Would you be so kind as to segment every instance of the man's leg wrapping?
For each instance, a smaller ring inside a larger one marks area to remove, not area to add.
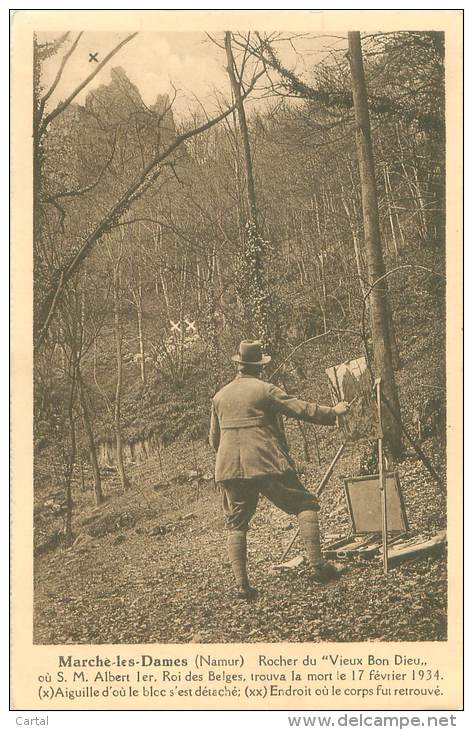
[[[308,560],[311,566],[315,568],[323,562],[320,541],[320,536],[318,514],[315,510],[306,510],[298,513],[298,518],[300,529],[300,534],[306,548]]]
[[[247,539],[246,535],[249,521],[256,510],[258,499],[258,492],[257,485],[249,480],[233,480],[222,483],[223,507],[229,531],[227,541],[228,556],[236,582],[240,591],[248,593],[249,583],[247,572]]]
[[[246,531],[236,530],[231,530],[228,535],[227,542],[228,554],[233,573],[237,584],[239,588],[245,588],[249,585],[246,565],[247,559],[247,546]]]

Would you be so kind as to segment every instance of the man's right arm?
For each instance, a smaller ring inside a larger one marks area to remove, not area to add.
[[[310,403],[289,395],[283,390],[270,383],[268,390],[268,398],[269,404],[276,412],[281,413],[286,416],[313,423],[323,425],[335,425],[336,421],[336,413],[333,407],[319,405],[315,403]]]

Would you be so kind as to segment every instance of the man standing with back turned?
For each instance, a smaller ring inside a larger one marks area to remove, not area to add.
[[[249,522],[256,510],[259,495],[263,495],[286,513],[297,515],[302,539],[305,544],[313,581],[323,583],[337,576],[337,569],[332,564],[322,561],[318,519],[318,501],[301,484],[290,456],[282,425],[282,415],[317,424],[335,425],[337,416],[345,415],[349,407],[344,401],[331,408],[303,401],[289,395],[275,385],[261,380],[262,371],[272,358],[263,354],[261,342],[241,341],[238,355],[231,357],[238,365],[238,372],[235,379],[221,389],[213,398],[209,440],[216,453],[215,478],[222,488],[223,506],[228,528],[228,555],[238,587],[238,597],[252,601],[258,593],[249,583],[246,566],[246,536]]]

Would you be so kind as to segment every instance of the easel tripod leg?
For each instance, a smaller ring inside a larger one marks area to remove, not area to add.
[[[315,493],[316,498],[317,496],[318,498],[325,487],[332,474],[335,467],[338,461],[346,447],[348,441],[344,441],[337,451],[332,461],[324,475]],[[300,531],[299,527],[287,546],[281,558],[281,562],[284,562],[290,550],[298,536]]]

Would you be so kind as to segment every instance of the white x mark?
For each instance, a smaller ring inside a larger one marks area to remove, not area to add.
[[[185,322],[187,326],[186,331],[189,332],[191,331],[195,333],[196,332],[196,328],[195,321],[190,321],[190,320],[186,318],[185,321]]]

